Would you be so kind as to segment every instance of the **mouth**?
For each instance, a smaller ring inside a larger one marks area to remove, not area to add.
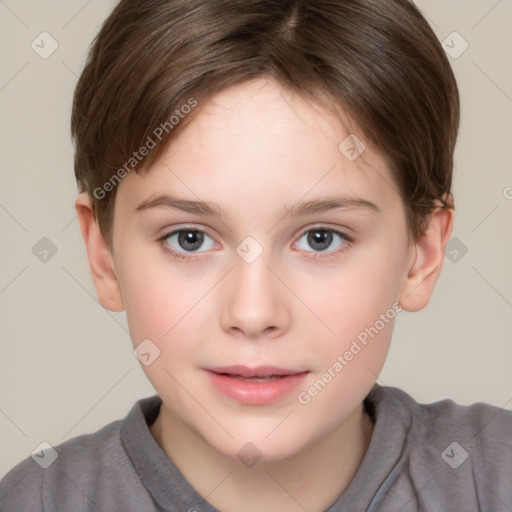
[[[264,377],[260,377],[256,376],[246,377],[240,375],[232,374],[228,374],[222,373],[219,375],[225,375],[229,377],[250,382],[267,382],[271,380],[274,380],[279,379],[283,377],[282,375],[273,375]]]
[[[251,405],[262,405],[274,402],[288,396],[305,378],[309,371],[283,368],[271,366],[259,366],[255,367],[241,366],[230,366],[226,367],[205,368],[215,389],[224,395],[238,402]]]
[[[263,382],[272,379],[276,379],[293,375],[304,373],[304,371],[301,371],[270,366],[260,366],[252,368],[240,365],[240,366],[219,367],[213,368],[208,368],[207,370],[220,375],[224,375],[245,380],[260,380]]]

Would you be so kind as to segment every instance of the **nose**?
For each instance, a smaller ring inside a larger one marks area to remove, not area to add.
[[[291,294],[276,271],[264,252],[255,262],[248,263],[241,258],[235,261],[235,268],[229,273],[223,286],[221,300],[222,308],[220,322],[225,332],[243,338],[248,338],[253,340],[265,338],[275,338],[287,331],[290,321],[290,312],[288,304]]]

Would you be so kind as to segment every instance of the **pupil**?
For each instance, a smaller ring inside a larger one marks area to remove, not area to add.
[[[194,250],[198,248],[202,245],[203,239],[203,234],[196,231],[184,231],[179,234],[179,242],[183,249],[190,251]],[[186,245],[191,243],[192,247],[188,246]]]
[[[332,241],[332,233],[328,231],[320,229],[315,231],[311,232],[309,240],[313,248],[314,247],[318,250],[324,250],[329,247],[329,246]],[[315,247],[315,244],[320,244],[322,247]]]

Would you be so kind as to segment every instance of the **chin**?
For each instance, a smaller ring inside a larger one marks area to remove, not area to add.
[[[232,459],[237,459],[249,467],[257,463],[266,462],[279,462],[298,454],[309,444],[304,431],[300,429],[289,430],[284,428],[279,432],[275,431],[270,434],[268,429],[264,429],[256,430],[253,425],[247,429],[239,429],[233,439],[226,436],[212,438],[208,436],[203,436],[204,440],[214,449],[218,452]]]

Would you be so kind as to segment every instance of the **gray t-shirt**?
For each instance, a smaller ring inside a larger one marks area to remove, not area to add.
[[[362,464],[349,486],[327,512],[356,511],[403,512],[419,511],[440,512],[512,512],[512,411],[481,403],[465,407],[448,400],[426,405],[420,404],[400,389],[375,384],[365,401],[365,408],[375,421],[373,436]],[[199,495],[178,470],[157,443],[148,427],[157,417],[161,401],[158,395],[137,401],[126,418],[109,424],[96,433],[80,436],[54,447],[59,456],[46,470],[30,457],[15,466],[0,482],[0,511],[5,512],[131,512],[160,511],[193,512],[213,512],[217,511]],[[40,459],[53,456],[51,452],[40,453]]]

